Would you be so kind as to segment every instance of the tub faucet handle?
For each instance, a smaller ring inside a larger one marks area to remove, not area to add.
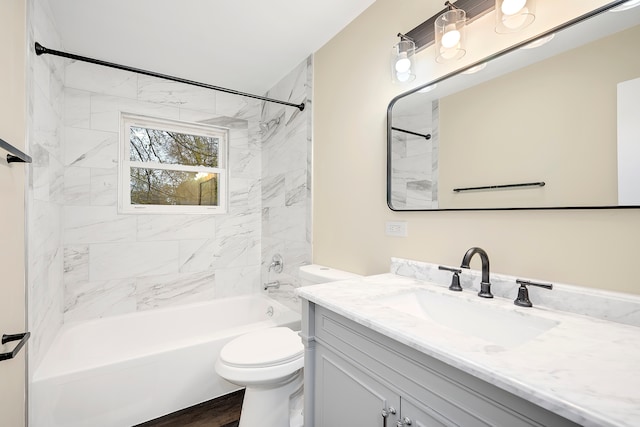
[[[273,269],[276,273],[282,273],[284,265],[282,256],[280,254],[276,254],[272,257],[272,261],[268,268],[268,272],[269,272]]]

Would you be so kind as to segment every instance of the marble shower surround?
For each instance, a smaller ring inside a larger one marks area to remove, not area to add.
[[[64,199],[63,192],[63,150],[61,138],[64,109],[64,60],[56,57],[38,58],[30,48],[27,52],[27,135],[26,152],[32,156],[34,162],[26,167],[28,188],[26,194],[27,305],[28,329],[32,334],[29,343],[29,365],[33,367],[38,364],[63,322],[62,308],[63,304],[63,246],[62,217]],[[46,40],[53,49],[61,49],[61,42],[53,21],[49,3],[44,0],[28,0],[26,4],[27,10],[27,42],[30,47],[38,40]]]
[[[260,292],[263,227],[279,231],[284,240],[306,242],[308,207],[306,187],[307,159],[293,170],[291,161],[299,153],[293,153],[280,164],[276,161],[266,162],[279,170],[273,173],[263,165],[263,145],[269,144],[273,151],[288,150],[287,144],[301,133],[306,144],[308,114],[297,121],[290,111],[275,112],[283,121],[267,135],[261,130],[259,121],[272,111],[259,101],[79,62],[68,62],[65,75],[64,210],[64,321],[75,321],[202,300]],[[121,111],[163,118],[211,124],[230,128],[229,170],[229,213],[221,215],[120,215],[117,211],[117,170],[119,115]],[[306,61],[279,84],[291,98],[298,97],[299,91],[295,90],[299,72],[306,77],[308,65]],[[298,252],[311,253],[304,245],[288,245],[283,252],[292,260]],[[291,207],[280,215],[272,211],[265,221],[265,209]],[[306,92],[306,79],[302,78],[302,101]],[[277,97],[281,93],[275,88],[268,96]],[[301,190],[303,195],[300,200],[295,197]],[[311,256],[300,256],[306,263]],[[300,173],[304,176],[300,190]]]
[[[301,63],[270,90],[266,96],[295,103],[305,103],[304,111],[269,103],[263,103],[261,112],[262,134],[262,237],[261,245],[262,257],[261,283],[277,280],[284,284],[278,289],[268,290],[271,296],[295,310],[300,312],[300,303],[294,290],[301,284],[298,275],[298,267],[311,263],[311,166],[312,144],[312,56]],[[283,273],[268,272],[268,267],[275,253],[282,255],[284,262]]]

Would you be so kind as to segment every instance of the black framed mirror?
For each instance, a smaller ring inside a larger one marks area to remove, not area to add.
[[[543,34],[534,40],[524,42],[461,70],[400,95],[389,103],[387,121],[387,203],[392,210],[451,210],[592,208],[640,207],[640,7],[617,12],[611,10],[622,2],[617,1]],[[543,46],[531,48],[531,43],[549,39]],[[479,72],[469,73],[484,66]]]

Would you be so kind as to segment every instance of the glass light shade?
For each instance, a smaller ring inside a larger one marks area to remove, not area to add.
[[[496,0],[495,11],[496,21],[496,25],[495,29],[497,33],[505,34],[517,32],[531,24],[535,19],[535,12],[536,4],[535,0]]]
[[[436,61],[442,63],[451,60],[456,60],[461,58],[466,54],[465,41],[465,34],[466,14],[464,10],[458,9],[453,9],[445,12],[436,19],[435,24],[435,39]]]
[[[640,6],[640,0],[630,0],[626,2],[610,10],[614,12],[619,12],[627,10],[635,7]]]
[[[407,39],[403,39],[393,46],[391,54],[391,68],[392,80],[396,83],[404,83],[409,82],[415,79],[415,68],[414,64],[415,44],[413,41]]]

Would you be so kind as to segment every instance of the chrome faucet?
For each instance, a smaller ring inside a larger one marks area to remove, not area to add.
[[[267,270],[269,273],[272,269],[277,273],[282,273],[284,265],[282,256],[278,254],[276,254],[272,257],[272,261]]]
[[[264,290],[268,290],[269,288],[278,289],[280,288],[280,283],[277,279],[276,281],[265,283],[264,282],[263,288]]]
[[[462,261],[461,268],[470,268],[469,264],[471,259],[475,254],[479,254],[481,259],[482,265],[482,277],[480,286],[480,290],[478,296],[485,298],[493,298],[490,288],[491,287],[490,280],[490,272],[489,259],[487,253],[482,249],[478,247],[471,247],[465,254]]]

